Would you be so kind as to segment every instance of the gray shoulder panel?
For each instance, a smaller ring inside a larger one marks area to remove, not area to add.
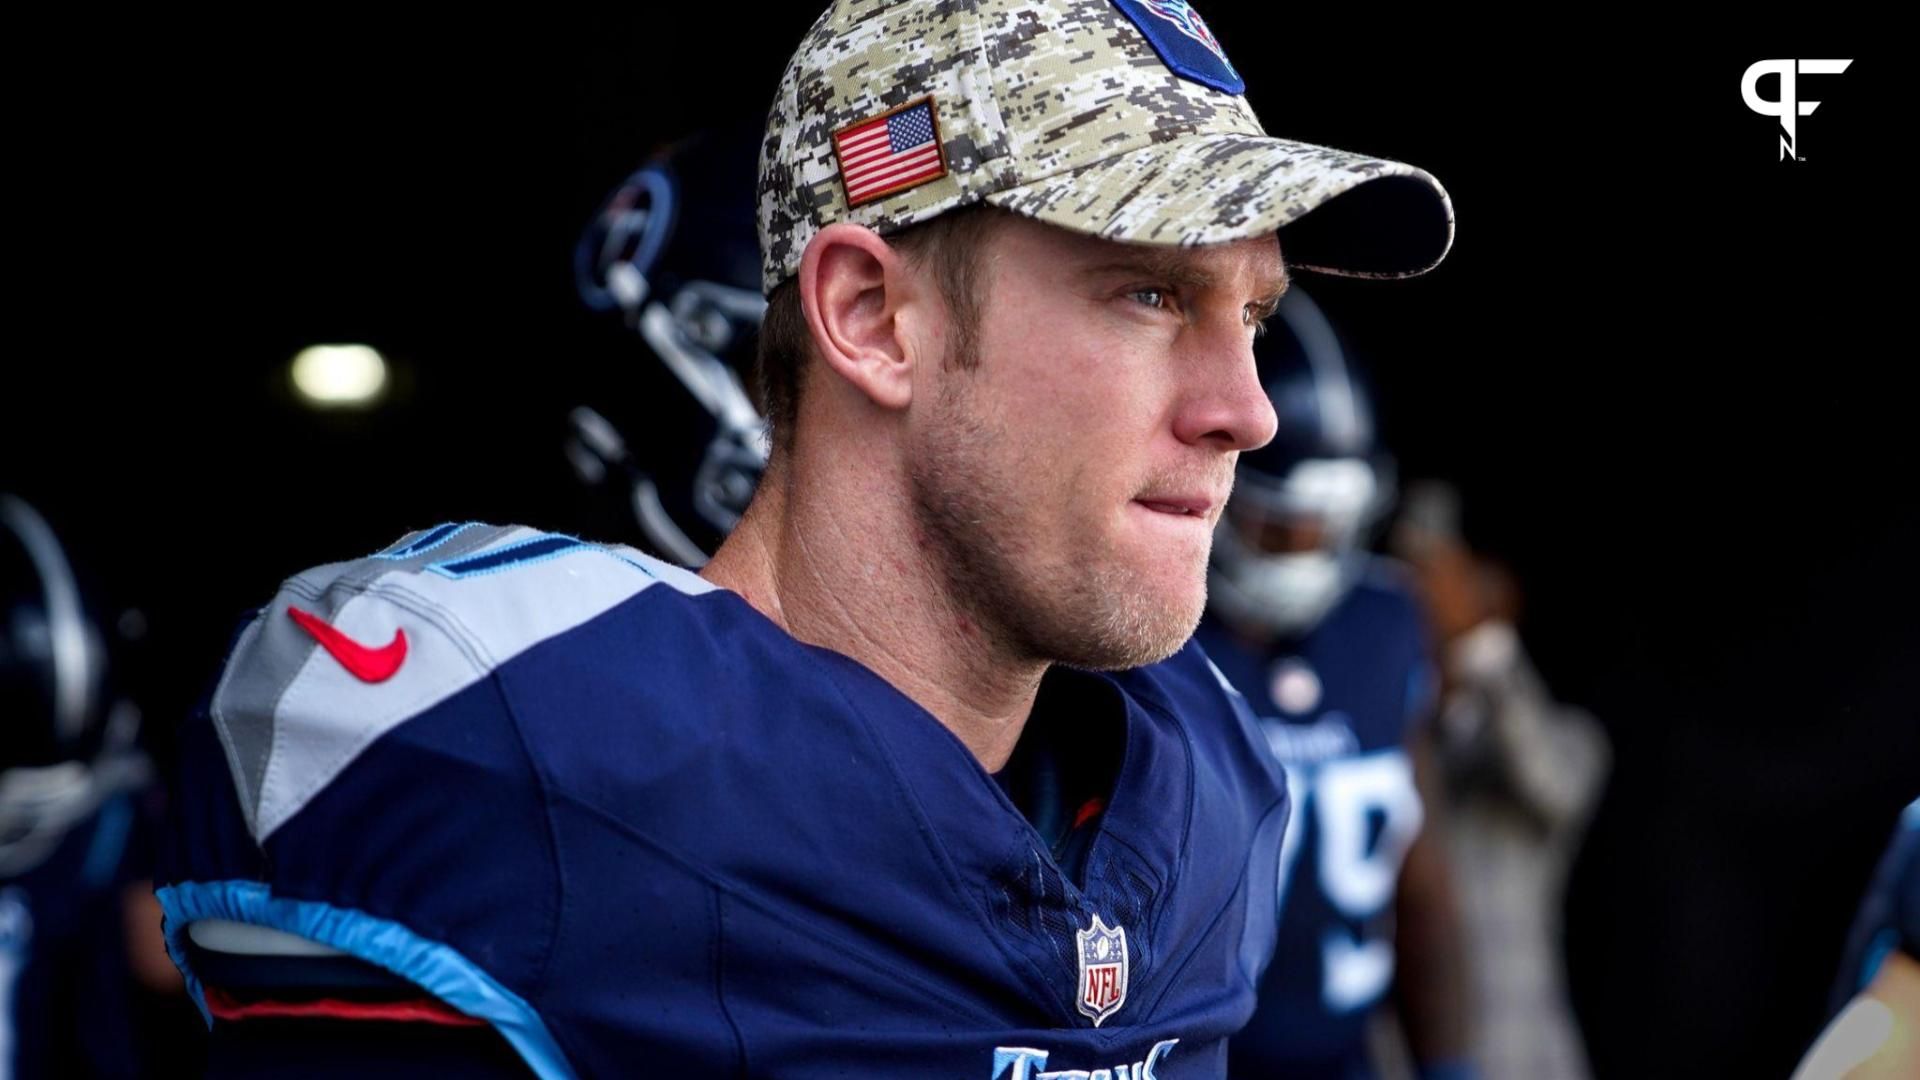
[[[319,567],[289,578],[273,601],[243,633],[215,692],[211,710],[252,834],[262,843],[385,732],[489,676],[495,668],[534,645],[581,625],[657,583],[690,595],[713,589],[697,576],[627,548],[605,546],[526,528],[467,524],[424,529],[365,559]]]

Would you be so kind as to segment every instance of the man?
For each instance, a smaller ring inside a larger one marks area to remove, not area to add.
[[[1433,739],[1448,813],[1433,831],[1444,842],[1456,887],[1470,962],[1473,1056],[1485,1080],[1523,1080],[1543,1076],[1579,1080],[1591,1074],[1566,988],[1560,925],[1567,871],[1606,778],[1610,746],[1596,720],[1582,710],[1557,702],[1522,644],[1517,628],[1522,602],[1519,583],[1502,563],[1469,547],[1461,531],[1459,494],[1449,485],[1427,481],[1408,490],[1392,534],[1392,550],[1411,567],[1441,662],[1441,702]]]
[[[1377,1075],[1368,1040],[1370,1017],[1392,989],[1422,1077],[1467,1077],[1462,959],[1445,865],[1422,826],[1426,806],[1416,782],[1436,687],[1418,606],[1399,568],[1366,553],[1366,537],[1392,501],[1390,469],[1377,444],[1370,398],[1336,330],[1305,292],[1295,287],[1279,306],[1280,329],[1258,345],[1260,375],[1280,421],[1274,441],[1239,458],[1235,494],[1216,535],[1208,612],[1196,637],[1256,712],[1274,760],[1286,771],[1293,806],[1278,877],[1278,943],[1251,1024],[1232,1044],[1231,1074],[1353,1080]]]
[[[0,1077],[19,1078],[148,1075],[147,1054],[164,1048],[190,1054],[192,1047],[153,1037],[185,1002],[161,944],[150,882],[150,838],[157,819],[150,761],[139,743],[140,710],[125,693],[123,623],[103,615],[62,539],[31,503],[0,491],[0,743]]]
[[[1266,442],[1275,421],[1253,372],[1251,335],[1286,285],[1275,229],[1319,206],[1298,245],[1313,266],[1404,276],[1437,263],[1452,239],[1445,193],[1413,168],[1267,139],[1245,106],[1238,76],[1184,3],[837,3],[792,58],[769,120],[758,195],[767,309],[760,356],[774,438],[766,475],[742,521],[699,576],[620,550],[527,530],[450,525],[414,534],[373,557],[296,576],[245,631],[190,745],[179,863],[163,895],[171,943],[222,1032],[272,1017],[450,1028],[483,1020],[540,1075],[1218,1076],[1227,1034],[1244,1022],[1272,937],[1269,893],[1287,802],[1238,701],[1187,639],[1202,607],[1207,549],[1238,452]],[[314,950],[332,977],[371,966],[350,1000],[296,987],[246,959]]]

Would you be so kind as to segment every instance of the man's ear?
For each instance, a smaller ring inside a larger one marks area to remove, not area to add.
[[[820,360],[880,409],[903,409],[910,403],[914,353],[899,315],[912,296],[912,279],[904,258],[868,227],[837,222],[817,232],[805,250],[797,277],[803,310]]]

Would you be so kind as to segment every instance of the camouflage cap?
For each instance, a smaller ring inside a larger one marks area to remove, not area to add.
[[[1450,198],[1433,176],[1408,164],[1267,136],[1243,95],[1244,84],[1202,20],[1184,0],[836,0],[805,37],[786,69],[768,120],[759,174],[758,214],[764,286],[769,292],[796,272],[808,242],[825,225],[846,220],[887,233],[981,201],[1054,225],[1118,241],[1201,246],[1279,231],[1291,266],[1353,277],[1409,277],[1435,267],[1453,243]]]

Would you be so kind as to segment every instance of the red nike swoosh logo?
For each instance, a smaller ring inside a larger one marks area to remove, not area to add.
[[[385,646],[373,648],[360,644],[315,615],[290,606],[287,613],[353,675],[365,682],[376,683],[389,679],[399,670],[407,655],[408,643],[403,629],[396,629],[393,639]]]

